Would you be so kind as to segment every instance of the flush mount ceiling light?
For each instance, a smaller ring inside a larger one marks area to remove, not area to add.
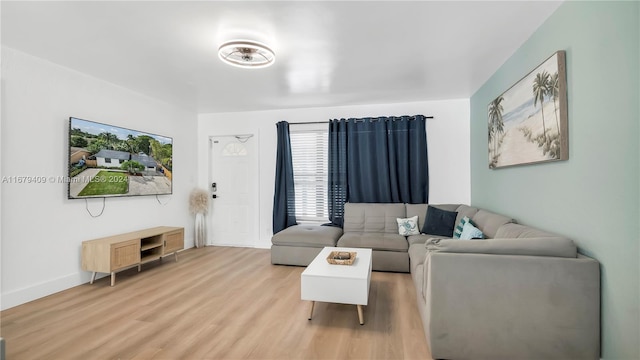
[[[224,62],[236,67],[247,68],[263,68],[272,65],[275,61],[275,54],[270,48],[263,44],[254,41],[242,40],[234,40],[225,43],[220,46],[218,52],[219,58]]]

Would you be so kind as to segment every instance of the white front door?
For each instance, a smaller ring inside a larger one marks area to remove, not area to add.
[[[251,135],[235,135],[233,136],[214,136],[210,137],[209,185],[212,196],[212,211],[209,217],[211,221],[208,239],[210,245],[254,247],[259,237],[258,176],[257,138]]]

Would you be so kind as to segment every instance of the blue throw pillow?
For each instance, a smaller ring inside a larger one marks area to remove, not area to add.
[[[422,233],[433,235],[445,236],[451,238],[454,230],[457,212],[453,212],[444,210],[430,206],[428,206]]]
[[[480,239],[484,239],[484,235],[481,230],[480,230],[474,226],[470,223],[465,223],[463,230],[460,236],[460,239],[463,240]]]
[[[464,227],[465,223],[470,223],[475,226],[475,224],[466,216],[464,216],[456,226],[455,226],[453,234],[453,238],[455,239],[459,239]]]

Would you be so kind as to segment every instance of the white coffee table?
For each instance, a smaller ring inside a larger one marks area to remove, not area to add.
[[[363,310],[362,306],[367,306],[370,285],[372,262],[372,250],[360,248],[325,247],[302,273],[301,278],[301,299],[311,301],[311,307],[309,315],[311,321],[314,307],[316,301],[347,304],[357,305],[358,316],[360,325],[364,324]],[[352,265],[339,265],[329,264],[326,259],[331,251],[351,251],[356,252],[356,259]]]

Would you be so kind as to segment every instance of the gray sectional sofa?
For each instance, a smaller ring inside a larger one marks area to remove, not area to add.
[[[364,247],[373,249],[373,270],[410,272],[416,289],[417,304],[422,320],[427,341],[433,357],[439,359],[598,359],[600,350],[600,270],[598,261],[578,253],[573,241],[565,237],[515,223],[514,219],[485,210],[458,204],[431,205],[444,210],[457,212],[456,223],[466,216],[485,234],[486,240],[460,240],[425,234],[404,237],[398,234],[397,218],[418,217],[419,229],[423,228],[428,209],[428,204],[345,204],[344,229],[329,227],[293,227],[273,236],[272,263],[307,266],[324,246]]]

